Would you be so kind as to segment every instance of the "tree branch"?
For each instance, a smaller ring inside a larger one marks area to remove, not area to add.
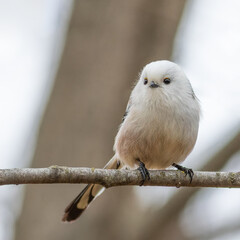
[[[67,167],[54,166],[47,168],[25,168],[21,169],[17,168],[13,169],[0,169],[0,185],[19,184],[39,184],[62,183],[94,183],[103,185],[107,188],[115,186],[132,185],[138,185],[142,179],[139,170],[112,170],[88,168],[75,168]],[[191,184],[188,177],[183,172],[174,170],[150,170],[150,175],[151,179],[145,182],[144,186],[172,186],[179,187],[183,186],[196,187],[211,187],[234,188],[240,188],[240,172],[206,172],[196,171]]]

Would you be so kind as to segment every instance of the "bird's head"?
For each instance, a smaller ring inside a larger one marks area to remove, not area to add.
[[[176,101],[180,100],[187,101],[187,99],[196,99],[190,83],[188,79],[182,69],[176,64],[169,61],[163,60],[159,61],[152,62],[146,65],[141,72],[140,77],[133,91],[132,96],[132,100],[137,100],[137,102],[146,101],[169,101],[173,100]]]

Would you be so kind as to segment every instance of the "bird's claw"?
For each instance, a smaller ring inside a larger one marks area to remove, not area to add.
[[[142,178],[142,180],[140,182],[140,186],[142,186],[145,182],[146,180],[150,180],[150,176],[149,172],[145,166],[145,164],[139,160],[139,165],[138,170],[140,171]]]
[[[185,177],[186,176],[188,175],[190,178],[190,182],[191,184],[194,175],[194,171],[190,168],[187,168],[180,165],[174,163],[174,164],[171,165],[173,166],[179,170],[185,173]]]

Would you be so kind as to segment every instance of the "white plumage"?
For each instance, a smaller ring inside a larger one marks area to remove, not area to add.
[[[115,140],[114,149],[116,152],[116,158],[121,161],[126,165],[133,167],[138,163],[137,159],[144,163],[148,169],[161,169],[169,167],[172,163],[178,163],[183,161],[191,151],[195,144],[198,131],[200,107],[190,83],[183,71],[174,63],[167,61],[157,61],[149,64],[144,68],[138,81],[131,94],[125,119],[119,130]],[[149,87],[152,81],[159,86],[154,88]],[[165,84],[163,79],[169,79],[171,83]],[[147,80],[146,84],[143,83]]]
[[[177,163],[184,161],[193,148],[197,138],[200,114],[200,106],[188,79],[180,67],[176,64],[169,61],[155,61],[145,66],[136,85],[132,91],[123,121],[116,136],[114,146],[115,154],[105,167],[109,169],[117,169],[126,166],[133,168],[139,167],[143,178],[143,183],[149,177],[147,169],[164,169],[172,165],[189,173],[191,179],[193,175],[193,171],[177,165]],[[66,209],[63,221],[72,221],[79,217],[95,197],[99,195],[103,188],[102,186],[95,184],[88,184],[85,188],[69,205]]]

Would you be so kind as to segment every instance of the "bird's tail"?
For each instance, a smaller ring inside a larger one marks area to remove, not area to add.
[[[62,219],[62,221],[66,221],[68,222],[76,220],[83,212],[94,199],[102,193],[105,189],[102,185],[96,184],[88,184],[72,202],[66,207],[64,215]],[[108,162],[104,168],[107,169],[118,169],[122,167],[120,162],[117,160],[115,156],[113,156],[113,158]]]

